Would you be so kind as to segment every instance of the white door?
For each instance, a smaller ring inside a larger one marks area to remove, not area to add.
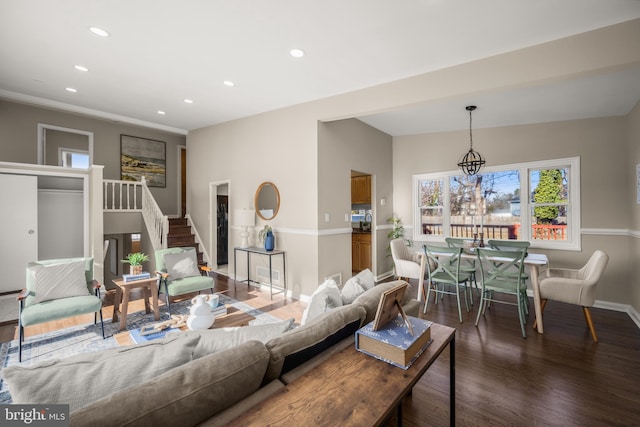
[[[24,288],[26,284],[26,266],[28,262],[37,260],[37,177],[32,176],[0,174],[0,202],[3,206],[0,210],[0,268],[0,292],[18,291]]]

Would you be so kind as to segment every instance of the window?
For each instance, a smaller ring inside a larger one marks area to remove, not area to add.
[[[490,239],[507,239],[530,240],[533,247],[580,250],[579,183],[579,157],[547,161],[526,163],[488,168],[480,175],[469,177],[461,174],[459,170],[442,173],[414,175],[414,193],[417,201],[414,211],[414,239],[425,241],[443,240],[446,236],[473,239],[482,236],[485,242]]]
[[[60,165],[64,167],[82,169],[87,169],[89,166],[89,153],[85,151],[76,150],[68,149],[61,148],[60,153]]]

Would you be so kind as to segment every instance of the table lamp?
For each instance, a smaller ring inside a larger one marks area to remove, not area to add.
[[[245,248],[249,247],[249,239],[250,233],[247,228],[255,226],[255,211],[248,209],[236,209],[234,215],[234,221],[236,226],[240,226],[242,230],[240,234],[241,239],[240,247]]]

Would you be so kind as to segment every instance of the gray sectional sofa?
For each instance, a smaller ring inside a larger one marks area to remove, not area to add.
[[[121,349],[112,358],[124,354],[128,362],[101,359],[100,354],[95,354],[90,366],[76,366],[77,373],[87,369],[96,371],[100,381],[105,381],[98,389],[108,393],[110,379],[147,366],[158,358],[173,357],[176,361],[175,366],[163,366],[149,379],[103,396],[91,397],[89,403],[72,405],[70,420],[71,426],[188,426],[192,425],[217,426],[230,424],[245,411],[269,397],[286,385],[345,347],[354,344],[354,331],[374,318],[381,294],[401,282],[395,281],[380,284],[358,296],[352,303],[330,310],[299,327],[287,331],[267,340],[268,334],[259,333],[252,339],[252,326],[242,328],[242,336],[234,335],[231,348],[218,350],[220,337],[214,330],[201,332],[189,331],[144,345]],[[406,297],[402,304],[409,315],[418,316],[420,302]],[[208,343],[209,335],[217,337]],[[45,383],[50,389],[56,383]],[[283,321],[283,329],[290,326]],[[125,362],[128,366],[118,370]]]

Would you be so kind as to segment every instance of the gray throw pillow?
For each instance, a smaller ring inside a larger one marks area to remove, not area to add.
[[[169,280],[176,280],[188,277],[199,276],[200,274],[197,262],[197,256],[195,250],[174,253],[170,253],[164,254],[164,260],[167,271],[169,275]]]
[[[34,284],[35,288],[33,298],[28,305],[35,304],[46,301],[78,296],[83,296],[90,295],[87,285],[85,273],[85,260],[57,264],[43,265],[34,265],[29,268],[29,274],[33,274]]]
[[[131,386],[145,382],[173,368],[191,361],[193,352],[199,340],[199,336],[188,336],[184,334],[173,334],[169,337],[149,343],[81,354],[64,359],[48,361],[31,367],[13,366],[4,368],[1,373],[8,386],[14,404],[69,404],[71,412],[97,400],[107,393],[113,393]]]

